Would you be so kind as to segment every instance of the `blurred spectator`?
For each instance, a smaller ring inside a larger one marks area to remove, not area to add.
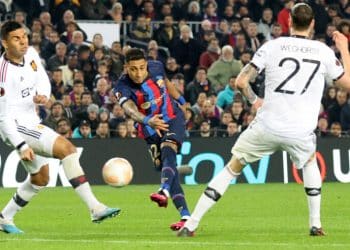
[[[56,132],[62,136],[68,139],[72,137],[72,131],[70,122],[68,118],[63,117],[57,121]]]
[[[43,26],[39,19],[37,18],[36,18],[32,20],[31,29],[30,27],[31,32],[36,32],[40,34],[40,35],[42,34]]]
[[[224,37],[225,37],[231,33],[230,28],[228,23],[225,19],[221,19],[215,30],[215,35],[220,42]]]
[[[325,41],[327,46],[332,47],[336,47],[334,46],[333,37],[333,32],[337,30],[335,25],[329,23],[327,26],[326,30],[326,34]]]
[[[239,133],[238,125],[236,121],[231,121],[227,123],[226,133],[223,134],[223,137],[234,137],[238,135]]]
[[[315,131],[316,135],[319,136],[324,137],[328,135],[328,117],[327,113],[324,113],[319,116],[317,127]]]
[[[132,20],[136,20],[139,15],[142,14],[143,0],[129,0],[125,2],[124,8],[125,6],[125,12],[126,16],[129,15],[132,17]]]
[[[51,16],[51,14],[47,11],[42,11],[40,14],[39,19],[43,26],[45,27],[47,25],[52,25]]]
[[[223,15],[222,17],[223,19],[229,21],[227,22],[231,22],[236,19],[233,6],[228,4],[227,4],[224,9]]]
[[[230,29],[230,33],[222,37],[220,41],[221,46],[227,45],[231,45],[234,48],[236,45],[236,35],[243,30],[239,21],[240,20],[234,20],[231,22]]]
[[[181,71],[180,67],[177,63],[175,58],[171,57],[168,57],[166,61],[165,68],[165,72],[168,79],[172,79],[176,74],[181,73]]]
[[[88,118],[88,114],[87,110],[89,106],[89,105],[93,103],[92,101],[92,97],[91,92],[87,91],[85,91],[81,94],[81,98],[80,105],[76,108],[75,112],[77,121],[78,120],[87,120]]]
[[[171,52],[174,48],[174,44],[175,40],[179,38],[179,31],[175,25],[174,26],[174,21],[172,15],[168,15],[164,17],[163,22],[160,26],[154,33],[154,38],[160,46],[167,47]]]
[[[274,23],[272,26],[271,35],[271,39],[275,39],[282,36],[282,28],[280,24],[278,23]]]
[[[58,66],[62,66],[67,64],[67,59],[66,55],[67,49],[66,44],[62,42],[58,42],[56,45],[55,54],[48,59],[47,64],[47,68],[50,72],[51,71],[55,69],[60,67]]]
[[[84,39],[83,32],[79,30],[74,30],[72,34],[72,39],[70,43],[68,44],[67,48],[67,52],[69,53],[73,52],[77,52],[80,46],[84,44]]]
[[[224,110],[221,114],[220,119],[220,123],[217,130],[217,136],[222,137],[226,132],[227,126],[229,122],[233,121],[233,117],[231,111],[229,110]]]
[[[130,34],[130,38],[145,42],[149,42],[151,39],[151,31],[150,26],[144,14],[140,14],[137,18],[136,24],[134,28],[132,29]]]
[[[198,95],[197,99],[195,104],[191,106],[191,108],[194,112],[194,113],[196,116],[199,115],[203,107],[203,105],[207,98],[207,94],[204,92],[200,92]]]
[[[200,54],[200,50],[198,42],[191,37],[191,30],[189,26],[186,25],[182,26],[180,31],[181,33],[180,39],[176,41],[173,49],[172,54],[180,66],[183,73],[185,77],[185,81],[188,82],[192,80],[195,73],[196,68],[198,64]]]
[[[207,78],[207,73],[206,69],[202,67],[198,67],[197,71],[196,72],[194,80],[188,84],[185,90],[185,97],[186,101],[193,105],[195,104],[198,96],[200,92],[205,92],[208,96],[214,91],[210,83]]]
[[[101,139],[111,138],[110,137],[110,132],[108,122],[102,121],[103,122],[99,122],[99,123],[96,130],[96,134],[94,138]]]
[[[224,90],[223,90],[218,93],[216,105],[224,110],[230,106],[233,102],[235,95],[236,91],[237,91],[235,82],[236,80],[237,75],[234,75],[230,77],[229,82],[226,86]]]
[[[143,5],[143,14],[145,14],[147,20],[152,21],[156,19],[156,14],[154,5],[153,0],[144,0]]]
[[[281,25],[282,29],[282,34],[284,35],[288,35],[289,33],[289,23],[288,25],[289,20],[290,12],[294,5],[294,0],[284,0],[284,8],[278,13],[277,18],[278,23]]]
[[[78,26],[76,22],[75,21],[71,21],[66,24],[66,26],[65,30],[60,36],[60,40],[66,44],[68,44],[67,45],[71,43],[73,38],[73,32],[78,30]]]
[[[77,68],[78,64],[78,57],[77,52],[70,52],[67,59],[67,64],[59,67],[62,71],[62,79],[66,88],[68,86],[72,87],[73,85],[73,73],[76,68]]]
[[[76,79],[73,83],[73,88],[69,95],[70,95],[71,100],[73,105],[75,108],[75,109],[80,106],[81,96],[85,89],[84,82],[80,80]]]
[[[97,80],[96,89],[93,93],[93,102],[99,106],[100,107],[101,107],[105,106],[108,102],[109,98],[109,95],[108,90],[109,92],[108,84],[106,79],[102,77]]]
[[[76,125],[72,122],[74,122],[75,118],[75,110],[73,105],[68,91],[67,91],[62,94],[62,104],[63,104],[66,116],[71,122],[71,124],[74,124],[74,126]]]
[[[339,138],[342,137],[342,128],[340,123],[338,122],[333,122],[330,127],[330,134],[331,136]]]
[[[248,34],[248,39],[247,44],[250,49],[254,52],[260,47],[265,40],[265,38],[262,33],[258,33],[258,27],[256,23],[252,22],[248,25],[247,36]]]
[[[104,46],[104,42],[102,34],[98,33],[95,33],[93,37],[93,38],[92,42],[90,46],[91,51],[93,51],[98,48],[103,50],[104,54],[108,54],[109,53],[109,49],[105,44]]]
[[[117,127],[116,136],[116,137],[121,138],[127,138],[128,136],[128,131],[126,122],[120,122]]]
[[[174,75],[172,79],[171,77],[171,81],[175,86],[175,87],[180,94],[183,95],[184,95],[185,91],[185,87],[186,83],[185,82],[184,75],[181,73],[177,73],[179,74]]]
[[[159,49],[157,42],[158,41],[152,40],[148,43],[147,53],[148,59],[153,60],[161,61],[164,66],[166,63],[166,56],[163,55]]]
[[[197,124],[201,124],[202,121],[207,120],[205,121],[210,121],[210,125],[212,129],[213,128],[219,127],[220,123],[221,113],[221,109],[220,109],[215,105],[214,105],[210,99],[207,99],[203,104],[201,111],[201,113],[195,117],[195,123]]]
[[[91,126],[89,122],[90,121],[84,120],[80,122],[79,127],[75,128],[72,135],[72,138],[76,138],[81,139],[81,138],[85,139],[92,138],[92,132]]]
[[[342,110],[345,105],[347,105],[348,95],[348,94],[345,90],[339,89],[338,88],[336,95],[336,103],[335,101],[332,105],[331,104],[327,110],[328,116],[329,114],[328,120],[328,124],[332,124],[334,122],[339,122],[341,121],[340,116]]]
[[[234,102],[233,102],[231,107],[230,109],[232,113],[234,119],[240,127],[241,126],[242,126],[244,121],[244,117],[246,113],[246,112],[244,109],[244,103],[242,99],[240,98],[235,98]]]
[[[89,105],[87,109],[88,114],[88,118],[87,120],[90,124],[92,131],[92,135],[95,135],[95,132],[97,128],[99,122],[98,120],[99,106],[93,103]]]
[[[109,12],[109,13],[111,17],[114,21],[114,22],[119,23],[121,23],[123,20],[123,5],[121,3],[117,2],[115,2],[112,7],[110,11]]]
[[[322,105],[324,110],[326,110],[332,105],[336,102],[336,94],[337,90],[335,86],[328,86],[326,89],[324,94],[321,100]]]
[[[41,56],[47,61],[51,56],[55,54],[56,50],[56,44],[60,41],[58,32],[55,30],[54,30],[50,33],[48,42],[44,45],[42,51]]]
[[[132,138],[136,138],[137,136],[137,131],[135,127],[135,123],[133,119],[129,118],[127,120],[126,118],[127,130],[128,137]]]
[[[238,60],[243,52],[251,49],[248,47],[246,37],[244,33],[243,32],[239,32],[236,36],[236,43],[235,45],[233,54],[235,59]]]
[[[212,137],[211,126],[210,121],[206,120],[204,120],[200,122],[199,129],[199,133],[194,133],[193,137],[198,137],[205,138]]]
[[[211,38],[208,45],[207,50],[200,55],[199,64],[199,66],[204,68],[207,69],[216,61],[217,61],[220,56],[221,50],[219,44],[219,40],[216,38]]]
[[[244,50],[246,51],[242,51],[242,52],[239,59],[243,66],[244,66],[250,62],[251,61],[253,52],[249,50]]]
[[[342,107],[340,115],[340,120],[341,126],[343,130],[344,131],[348,132],[350,128],[350,105],[348,102]]]
[[[29,36],[31,34],[31,30],[26,26],[26,13],[24,11],[18,10],[16,12],[15,10],[14,17],[14,21],[18,22],[19,23],[23,26]]]
[[[63,105],[59,102],[54,102],[51,107],[50,111],[50,115],[41,123],[55,130],[57,125],[57,121],[65,117],[65,113]]]
[[[210,21],[213,27],[216,27],[219,21],[219,18],[217,14],[217,6],[215,2],[209,2],[204,6],[204,10],[203,19],[208,20]]]
[[[201,13],[200,5],[199,5],[198,1],[192,1],[188,4],[187,13],[186,19],[189,21],[202,21],[203,19]]]
[[[83,19],[96,20],[101,20],[105,19],[109,16],[107,8],[105,7],[102,1],[96,0],[80,0],[80,9],[81,15]]]
[[[189,137],[191,133],[191,132],[195,127],[195,115],[192,109],[190,108],[186,108],[185,114],[186,130],[186,136]]]
[[[58,68],[56,68],[51,71],[51,91],[56,100],[61,100],[62,98],[62,96],[65,91],[64,84],[62,80],[62,70]]]
[[[337,28],[341,33],[345,35],[348,40],[349,43],[350,41],[350,24],[348,20],[342,20],[338,26]]]
[[[68,8],[69,9],[64,10],[59,16],[57,10],[55,10],[55,16],[54,20],[55,19],[54,23],[57,23],[56,28],[57,26],[57,31],[61,34],[66,30],[67,24],[71,22],[75,22],[75,15],[72,10]],[[69,2],[68,0],[67,2]]]
[[[220,59],[213,63],[209,69],[208,70],[208,78],[212,85],[215,91],[219,91],[223,89],[227,84],[228,83],[231,76],[237,76],[240,71],[242,67],[242,65],[240,61],[234,59],[233,54],[233,50],[231,46],[227,45],[222,48],[222,54],[220,58]]]
[[[271,33],[273,22],[273,13],[271,9],[269,8],[265,8],[263,11],[261,19],[259,20],[258,27],[258,33],[259,33],[263,34],[267,41],[272,39],[271,34]]]
[[[126,118],[126,114],[125,116],[124,109],[118,104],[120,103],[115,103],[113,107],[111,117],[109,122],[109,126],[112,131],[116,131],[119,123],[124,122],[125,122]],[[115,133],[114,135],[116,135]]]

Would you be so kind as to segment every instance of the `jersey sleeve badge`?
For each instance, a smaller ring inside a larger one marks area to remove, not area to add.
[[[32,60],[30,64],[32,68],[36,73],[37,70],[37,66],[34,60]]]

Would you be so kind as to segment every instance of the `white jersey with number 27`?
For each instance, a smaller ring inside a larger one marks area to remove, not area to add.
[[[326,77],[336,80],[340,78],[344,73],[343,67],[336,57],[333,51],[323,43],[311,40],[301,37],[282,37],[265,43],[255,54],[251,63],[257,67],[260,73],[265,68],[265,98],[262,106],[258,111],[256,119],[270,132],[277,135],[293,138],[310,135],[316,127]]]

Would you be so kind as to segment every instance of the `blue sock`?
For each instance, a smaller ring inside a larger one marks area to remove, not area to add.
[[[161,173],[161,188],[166,190],[170,192],[171,187],[175,176],[177,172],[176,165],[176,153],[171,147],[167,146],[166,146],[161,149],[162,168]]]
[[[172,187],[170,191],[173,202],[175,206],[179,212],[181,216],[181,217],[186,216],[190,216],[190,213],[188,209],[184,194],[183,190],[180,184],[179,179],[178,173],[176,173]]]

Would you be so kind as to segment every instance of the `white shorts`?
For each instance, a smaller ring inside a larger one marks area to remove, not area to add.
[[[32,148],[35,153],[35,159],[32,161],[21,161],[27,171],[31,174],[34,174],[38,172],[42,166],[48,164],[49,160],[50,159],[46,157],[53,157],[53,149],[54,143],[59,135],[55,131],[50,128],[46,126],[41,124],[29,126],[17,125],[17,130],[21,135],[25,142]]]
[[[273,154],[276,150],[283,150],[289,153],[291,160],[293,161],[297,168],[301,169],[310,159],[316,150],[316,137],[314,133],[312,133],[308,136],[300,138],[288,138],[272,134],[267,131],[259,124],[254,120],[251,125],[241,134],[233,147],[231,151],[233,155],[243,163],[251,163],[261,159],[264,156]]]

